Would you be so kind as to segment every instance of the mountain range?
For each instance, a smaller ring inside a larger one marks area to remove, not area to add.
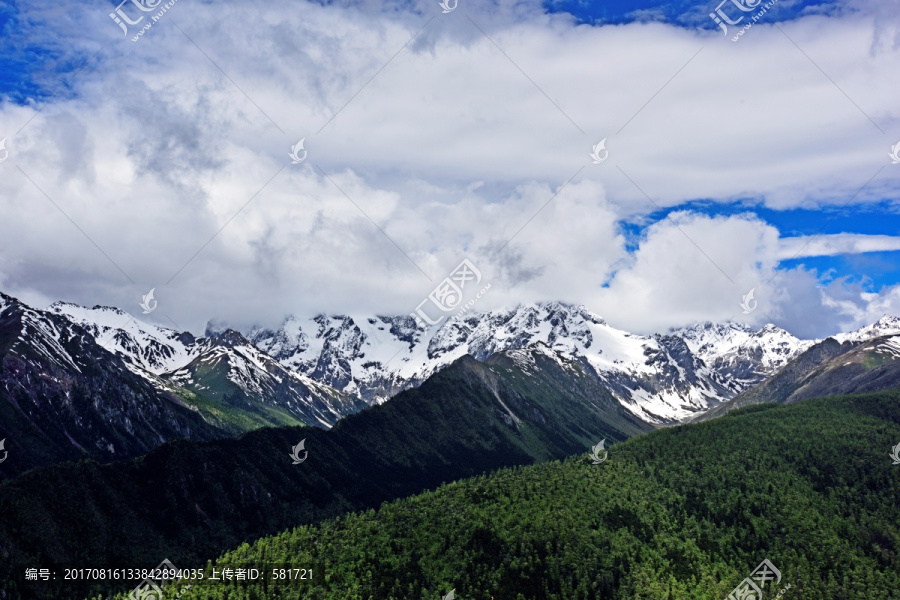
[[[818,358],[836,359],[844,353],[829,349],[836,345],[849,351],[860,346],[890,348],[890,337],[900,333],[900,319],[887,316],[870,326],[826,340],[801,340],[771,324],[756,330],[739,323],[706,323],[647,336],[619,330],[585,308],[556,302],[523,305],[512,309],[469,314],[434,328],[420,329],[411,316],[320,315],[307,319],[287,317],[278,329],[253,328],[245,332],[209,327],[202,337],[141,321],[118,308],[56,302],[44,310],[34,309],[5,294],[0,297],[0,400],[0,435],[15,459],[0,467],[2,479],[34,467],[87,457],[103,462],[138,456],[167,441],[181,438],[204,440],[231,437],[265,426],[308,425],[328,429],[349,414],[384,402],[401,391],[414,387],[460,358],[468,355],[481,362],[498,353],[541,346],[568,361],[576,362],[627,411],[645,423],[658,427],[707,417],[769,397],[754,390],[756,385],[780,385],[792,373],[815,367]],[[890,357],[882,371],[892,370],[895,355],[879,350],[877,359],[857,360],[858,369]],[[796,399],[829,391],[825,381],[792,393]],[[884,389],[887,377],[865,387],[843,386],[841,391]],[[846,372],[842,365],[834,365],[830,373]],[[871,354],[862,347],[854,355]]]
[[[141,322],[119,309],[96,306],[90,309],[68,303],[56,302],[47,311],[61,316],[85,329],[95,340],[123,359],[131,371],[163,389],[177,388],[256,417],[248,426],[306,424],[328,428],[344,415],[360,410],[365,404],[293,369],[286,368],[251,344],[238,332],[227,329],[198,338],[187,332],[180,332]]]
[[[886,316],[870,326],[823,340],[800,340],[771,324],[757,330],[738,324],[701,324],[650,336],[619,331],[585,308],[558,303],[537,304],[467,316],[434,329],[418,329],[411,317],[318,316],[303,322],[290,316],[277,330],[209,327],[202,337],[142,322],[120,309],[57,303],[42,311],[0,294],[0,438],[5,441],[0,480],[0,553],[9,569],[0,569],[0,589],[28,564],[157,564],[163,556],[194,564],[215,557],[221,550],[304,523],[314,523],[495,469],[558,459],[593,448],[601,439],[613,444],[658,428],[722,415],[734,409],[767,402],[790,403],[817,396],[900,387],[900,319]],[[302,440],[308,453],[299,465],[290,452]],[[51,588],[42,597],[58,597]]]
[[[741,323],[703,323],[648,336],[617,329],[584,307],[554,302],[522,305],[512,309],[470,314],[429,329],[419,328],[412,316],[319,315],[304,320],[289,315],[277,329],[253,328],[243,333],[208,327],[205,338],[141,323],[118,309],[103,308],[85,309],[69,304],[55,303],[49,309],[85,326],[96,338],[112,339],[111,348],[139,372],[149,372],[202,394],[213,387],[197,369],[208,357],[197,358],[212,343],[221,355],[228,355],[231,362],[254,366],[265,363],[268,369],[255,369],[256,373],[279,370],[272,362],[301,379],[305,386],[318,392],[318,397],[334,398],[320,414],[299,413],[306,424],[329,427],[340,417],[368,405],[382,403],[400,391],[415,386],[464,355],[483,360],[497,352],[542,344],[570,359],[581,361],[624,407],[643,420],[654,425],[667,425],[692,419],[764,381],[822,340],[802,340],[771,324],[755,330]],[[886,316],[872,325],[836,337],[852,344],[900,332],[900,319]],[[262,383],[241,374],[247,367],[231,369],[226,379],[249,396],[265,396]],[[214,341],[225,337],[242,357],[236,357]]]
[[[371,404],[383,402],[398,391],[415,385],[464,355],[483,360],[495,353],[542,344],[570,360],[578,361],[628,410],[645,422],[658,426],[690,421],[750,390],[814,347],[834,339],[850,348],[880,338],[882,344],[900,332],[900,317],[885,316],[871,325],[824,340],[803,340],[770,323],[757,330],[740,323],[702,323],[647,336],[619,330],[585,307],[551,302],[521,305],[512,309],[468,314],[437,327],[421,330],[412,317],[323,315],[304,320],[289,316],[278,329],[254,328],[247,332],[247,340],[285,366]],[[844,392],[856,389],[850,385]]]
[[[699,421],[712,419],[737,408],[768,402],[791,403],[812,398],[851,393],[876,392],[900,387],[900,319],[885,316],[874,324],[850,333],[840,334],[815,343],[792,359],[768,379],[744,391],[732,399],[698,415],[695,420]]]
[[[715,325],[708,323],[654,335],[638,335],[615,328],[586,308],[554,302],[518,306],[514,309],[467,315],[427,330],[418,329],[412,317],[319,316],[306,320],[288,317],[278,329],[252,329],[247,337],[253,344],[287,366],[373,404],[384,401],[399,390],[417,384],[464,354],[482,360],[494,353],[541,343],[569,358],[582,361],[625,407],[644,420],[658,425],[676,423],[732,397],[770,375],[814,342],[800,340],[771,324],[757,331],[740,324]]]
[[[136,373],[152,380],[154,376],[203,394],[216,387],[204,379],[200,365],[213,361],[210,352],[235,364],[226,378],[248,396],[263,395],[262,372],[276,370],[271,359],[309,388],[317,386],[321,395],[343,394],[342,401],[332,401],[326,414],[302,415],[310,425],[329,426],[344,414],[361,408],[350,401],[351,397],[369,405],[382,403],[398,392],[420,383],[465,354],[482,361],[496,352],[531,347],[539,342],[571,359],[583,361],[622,404],[640,418],[653,424],[668,424],[684,420],[760,382],[814,343],[771,325],[755,330],[737,323],[718,325],[708,323],[654,335],[639,335],[616,329],[585,308],[558,303],[542,303],[466,316],[435,328],[419,329],[411,316],[320,315],[304,320],[289,316],[277,330],[254,328],[244,333],[208,328],[205,337],[196,339],[191,334],[145,324],[117,309],[98,307],[89,309],[57,302],[48,309],[80,325],[122,357]]]

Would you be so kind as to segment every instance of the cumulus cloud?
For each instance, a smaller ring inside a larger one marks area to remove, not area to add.
[[[856,323],[894,296],[840,288],[808,270],[781,277],[778,263],[786,258],[899,249],[897,237],[848,234],[789,238],[751,214],[719,218],[680,210],[650,227],[631,245],[622,227],[695,198],[781,208],[867,203],[896,195],[900,172],[890,169],[887,151],[900,131],[893,83],[900,58],[896,16],[878,3],[851,8],[841,18],[813,15],[779,25],[759,23],[736,44],[717,35],[654,22],[595,28],[543,13],[538,1],[466,4],[444,16],[435,3],[210,3],[182,0],[137,42],[121,37],[105,3],[56,5],[51,15],[34,8],[20,19],[26,39],[39,46],[69,33],[72,55],[93,59],[60,75],[65,89],[45,105],[0,104],[0,122],[11,156],[1,167],[0,287],[27,300],[114,304],[131,311],[148,288],[157,287],[158,316],[199,332],[209,317],[240,325],[277,323],[287,312],[406,313],[463,258],[470,257],[494,284],[482,307],[551,298],[584,303],[625,328],[646,331],[702,320],[738,318],[740,296],[755,287],[761,306],[752,319],[771,317],[791,329],[819,332],[839,319]],[[302,137],[309,154],[304,164],[292,165],[286,153]],[[606,137],[609,159],[595,166],[587,154]]]
[[[633,257],[632,263],[616,273],[609,283],[597,296],[597,304],[610,320],[630,330],[648,332],[705,320],[720,321],[736,318],[741,312],[739,305],[742,295],[752,288],[756,288],[760,311],[765,311],[770,295],[763,289],[766,280],[772,277],[777,263],[774,251],[779,243],[778,230],[750,215],[714,218],[694,213],[672,213],[670,217],[649,227]]]

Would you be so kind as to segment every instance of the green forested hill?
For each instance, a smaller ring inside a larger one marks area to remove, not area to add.
[[[767,557],[783,573],[780,585],[764,587],[766,600],[788,585],[785,600],[900,600],[900,465],[893,465],[888,453],[900,440],[900,393],[894,391],[861,396],[834,397],[784,406],[768,404],[747,408],[710,422],[658,431],[612,447],[607,462],[594,466],[583,455],[558,462],[503,469],[496,473],[446,485],[437,490],[314,526],[304,526],[239,548],[218,561],[217,567],[251,565],[269,570],[264,582],[196,583],[180,597],[186,599],[437,600],[455,587],[457,600],[591,599],[650,600],[722,600]],[[313,579],[278,584],[271,577],[272,563],[313,570]],[[172,597],[184,587],[170,583],[165,594]]]
[[[260,429],[236,439],[202,443],[180,441],[167,444],[138,459],[104,466],[88,461],[33,470],[0,485],[0,590],[7,586],[9,600],[22,597],[59,598],[64,581],[49,582],[50,590],[22,582],[26,567],[56,567],[62,579],[64,566],[153,568],[165,557],[180,565],[202,563],[237,545],[299,525],[312,523],[435,488],[440,484],[509,466],[561,458],[580,452],[606,437],[611,444],[651,428],[631,415],[578,363],[564,361],[545,348],[496,355],[484,363],[466,356],[414,389],[407,390],[386,403],[344,419],[330,431],[311,428]],[[303,438],[308,456],[302,464],[292,464],[291,448]],[[125,588],[103,581],[97,584],[115,590]]]

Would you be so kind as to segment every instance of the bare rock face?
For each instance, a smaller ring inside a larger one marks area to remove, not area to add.
[[[532,347],[539,343],[570,358],[584,361],[620,402],[640,418],[653,423],[668,423],[685,420],[730,398],[767,377],[811,344],[771,325],[756,331],[739,324],[704,324],[650,336],[632,334],[610,327],[602,318],[582,307],[558,303],[542,303],[483,313],[471,313],[428,330],[418,329],[412,317],[318,316],[304,321],[291,316],[276,330],[257,329],[248,333],[249,341],[285,365],[372,404],[383,402],[400,390],[420,384],[427,377],[465,354],[482,361],[498,352]]]

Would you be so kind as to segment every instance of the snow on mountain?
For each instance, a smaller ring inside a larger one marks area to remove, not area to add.
[[[117,308],[97,306],[89,308],[63,302],[55,302],[48,310],[82,327],[105,349],[121,357],[130,370],[144,377],[160,389],[169,390],[175,385],[220,400],[238,395],[260,402],[266,406],[253,408],[260,411],[279,406],[308,424],[329,427],[343,416],[364,407],[363,403],[299,372],[283,366],[251,344],[238,333],[230,330],[198,338],[187,332],[181,332],[145,323]],[[270,424],[287,424],[277,420]]]
[[[888,315],[884,315],[879,320],[874,323],[851,332],[838,334],[830,337],[832,337],[842,344],[847,341],[856,342],[863,342],[877,337],[900,334],[900,318]]]
[[[89,332],[96,342],[111,352],[121,355],[128,365],[141,375],[147,372],[157,375],[182,367],[191,361],[199,353],[199,348],[194,337],[189,333],[176,331],[145,323],[117,308],[100,306],[88,308],[65,302],[56,302],[49,307],[47,311],[63,316],[72,322],[81,326]]]
[[[888,337],[879,343],[876,348],[877,350],[891,355],[895,359],[900,358],[900,335],[897,335]]]
[[[250,398],[261,399],[267,406],[281,408],[299,417],[307,424],[328,428],[335,424],[341,417],[366,407],[360,399],[339,392],[333,388],[286,367],[248,342],[241,334],[232,330],[226,330],[220,333],[197,340],[195,346],[198,350],[195,357],[187,364],[167,374],[167,379],[181,386],[226,404],[240,406]]]
[[[277,331],[255,329],[246,336],[254,345],[288,367],[342,391],[356,395],[372,403],[383,401],[412,384],[418,384],[435,370],[422,370],[403,353],[420,347],[424,337],[410,317],[382,317],[372,318],[320,315],[307,320],[288,317]]]
[[[664,423],[683,419],[732,396],[769,375],[809,344],[772,325],[757,332],[740,325],[701,325],[661,335],[641,336],[614,328],[589,310],[560,303],[541,303],[481,314],[470,314],[461,319],[448,321],[439,328],[421,331],[410,317],[318,316],[305,321],[290,316],[278,330],[252,330],[247,336],[255,345],[288,366],[370,402],[382,402],[401,389],[416,384],[466,353],[481,361],[496,352],[529,347],[539,343],[570,358],[586,361],[597,375],[632,412],[649,422]]]
[[[0,314],[4,317],[14,317],[18,330],[15,341],[11,345],[8,351],[25,356],[31,354],[44,360],[61,369],[82,372],[76,358],[69,354],[62,342],[75,334],[67,328],[68,323],[63,320],[56,320],[51,316],[41,311],[35,310],[19,302],[13,298],[0,293]]]
[[[512,309],[469,314],[428,329],[419,329],[411,316],[321,315],[306,319],[289,316],[277,330],[254,328],[245,335],[250,345],[211,349],[211,340],[223,334],[211,330],[205,338],[145,324],[117,309],[98,307],[88,309],[64,303],[53,304],[52,310],[85,327],[102,344],[123,356],[135,369],[182,383],[204,371],[188,368],[202,355],[209,361],[212,353],[228,353],[228,379],[249,394],[272,393],[290,372],[322,402],[315,416],[332,422],[336,413],[347,414],[346,397],[355,397],[369,404],[381,403],[407,387],[416,386],[437,371],[467,354],[481,361],[495,353],[543,344],[567,358],[584,362],[624,406],[645,421],[661,424],[683,421],[734,396],[774,374],[781,367],[814,344],[815,340],[801,340],[771,324],[757,330],[735,323],[719,324],[705,323],[653,335],[638,335],[614,328],[586,308],[553,302],[523,305]],[[859,340],[900,332],[900,319],[886,316],[874,324],[836,338]],[[335,403],[332,388],[347,396]],[[274,360],[285,370],[273,369]]]
[[[34,309],[10,297],[0,294],[0,406],[8,407],[2,422],[4,430],[15,431],[17,458],[0,478],[35,467],[86,458],[104,461],[133,457],[147,452],[168,440],[185,438],[207,440],[225,436],[228,432],[207,421],[178,398],[157,388],[128,368],[124,361],[102,348],[84,329],[56,313]]]
[[[677,329],[670,332],[684,339],[693,354],[702,360],[710,368],[724,377],[727,386],[736,393],[756,383],[762,378],[769,376],[795,356],[809,348],[817,340],[800,340],[784,330],[769,324],[757,331],[741,323],[722,324],[703,323],[690,327]]]

